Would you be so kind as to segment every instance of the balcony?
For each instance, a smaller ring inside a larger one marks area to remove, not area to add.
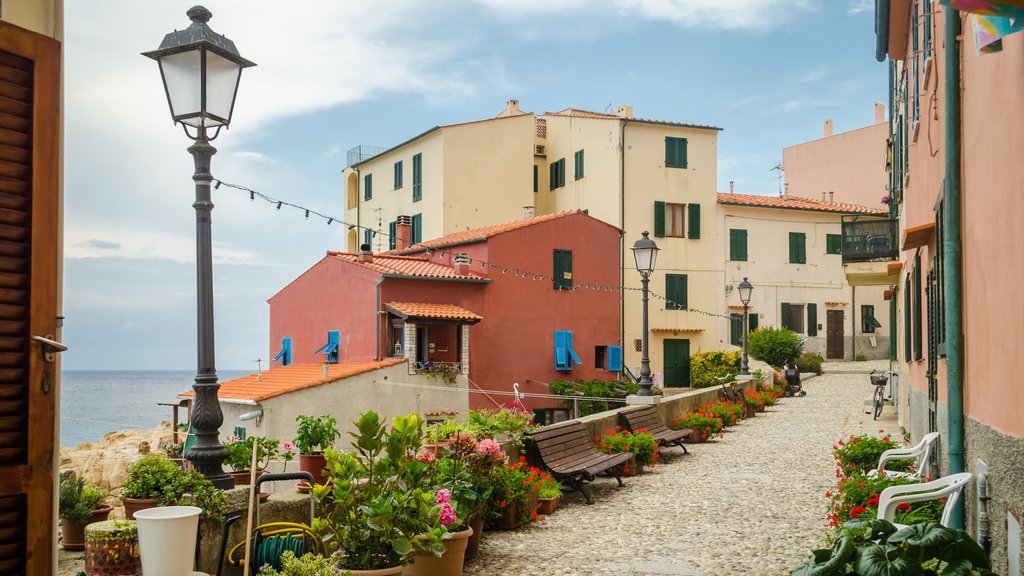
[[[347,151],[347,166],[350,167],[356,164],[364,161],[381,154],[387,149],[385,148],[376,146],[364,145],[359,145]]]
[[[870,216],[857,215],[843,217],[842,228],[842,260],[844,265],[853,262],[867,262],[890,261],[896,260],[899,254],[899,230],[898,221],[889,219]]]

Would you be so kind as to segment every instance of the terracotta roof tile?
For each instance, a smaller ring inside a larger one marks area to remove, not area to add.
[[[873,208],[861,205],[841,203],[827,203],[812,199],[792,196],[785,198],[777,196],[767,196],[746,194],[718,193],[718,204],[787,209],[818,211],[822,212],[845,213],[886,214],[887,210],[883,208]]]
[[[424,250],[482,241],[497,235],[526,227],[583,213],[581,210],[568,210],[504,223],[457,232],[438,238],[419,243],[408,249],[397,253],[404,254],[410,254],[424,251]]]
[[[705,331],[705,328],[660,328],[656,327],[654,328],[650,328],[651,332],[675,332],[696,333]]]
[[[567,108],[557,112],[546,112],[545,116],[564,116],[599,119],[620,120],[624,119],[632,122],[676,126],[691,128],[715,130],[722,130],[717,126],[658,120],[635,117],[624,118],[615,114],[597,112],[573,108]]]
[[[361,262],[357,254],[342,252],[327,252],[331,257],[367,268],[383,274],[414,277],[441,279],[489,281],[482,277],[471,273],[463,275],[455,273],[454,268],[448,265],[428,261],[418,257],[376,254],[370,262]]]
[[[328,364],[328,378],[323,376],[323,364],[295,364],[288,366],[275,367],[263,372],[249,375],[221,383],[218,393],[218,398],[238,400],[249,400],[257,402],[284,394],[333,382],[352,376],[403,362],[403,359],[390,359],[376,362]],[[190,390],[178,395],[185,397],[192,397],[195,393]]]
[[[404,317],[453,320],[481,321],[482,317],[470,311],[455,305],[448,304],[395,302],[390,302],[385,305],[390,310]]]

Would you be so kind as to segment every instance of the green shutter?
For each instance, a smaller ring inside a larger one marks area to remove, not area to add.
[[[654,237],[665,237],[665,202],[661,201],[654,201]]]
[[[398,161],[394,163],[394,189],[398,189],[402,188],[403,184],[403,161]]]
[[[393,221],[389,223],[389,249],[392,250],[396,248],[396,223],[397,222]]]
[[[790,303],[781,302],[780,319],[780,324],[781,328],[787,329],[791,329],[791,317],[792,319]]]
[[[730,260],[735,261],[746,261],[748,258],[747,229],[730,229]]]
[[[798,245],[799,251],[799,258],[800,263],[807,263],[806,250],[806,235],[801,233],[800,238]]]
[[[557,162],[552,162],[549,166],[549,190],[553,190],[557,188],[557,180],[558,182],[557,173]]]
[[[565,159],[563,158],[558,161],[558,187],[563,187],[565,184]]]
[[[806,262],[806,237],[805,233],[789,232],[789,262],[801,264]]]
[[[842,254],[842,236],[839,234],[827,234],[826,239],[826,254]]]
[[[910,362],[912,355],[911,327],[912,323],[911,311],[912,309],[911,296],[911,283],[909,274],[905,282],[904,293],[904,337],[905,335],[904,361]]]
[[[412,238],[411,242],[413,244],[422,242],[422,213],[418,214],[415,214],[412,219],[412,227],[411,234]]]
[[[683,168],[687,168],[687,139],[683,138],[666,137],[665,144],[665,163],[666,167]]]
[[[689,239],[700,239],[700,204],[691,203],[687,205],[688,213],[688,225],[687,230]]]
[[[743,319],[741,314],[731,313],[730,316],[730,344],[737,346],[741,346],[741,339],[742,323]]]
[[[816,303],[807,303],[807,324],[806,334],[809,336],[817,336],[817,318]]]
[[[584,150],[581,149],[575,153],[574,159],[575,161],[575,180],[581,180],[584,176]]]
[[[413,193],[412,198],[414,202],[420,201],[422,198],[422,154],[415,154],[413,157]]]
[[[666,303],[666,309],[671,310],[682,310],[687,308],[687,286],[688,280],[687,275],[675,274],[666,274],[666,287],[665,291]]]
[[[366,174],[364,177],[364,200],[372,200],[372,174]]]
[[[752,332],[758,328],[758,314],[754,313],[748,313],[748,322],[749,320],[748,332]]]
[[[533,167],[533,192],[538,192],[538,166],[535,164]]]
[[[553,286],[556,289],[572,289],[572,252],[568,250],[555,249],[553,252],[553,276],[552,274]]]
[[[914,289],[913,298],[913,360],[919,360],[923,358],[923,347],[922,296],[921,260],[919,252],[915,258],[915,264],[913,274]]]
[[[663,370],[665,387],[688,387],[690,383],[690,341],[686,339],[664,339],[663,344],[663,353],[664,363]]]

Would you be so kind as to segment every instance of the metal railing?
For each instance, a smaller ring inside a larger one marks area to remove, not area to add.
[[[844,264],[850,262],[880,260],[895,260],[899,254],[899,226],[898,221],[882,217],[844,216],[842,224],[842,259]]]
[[[376,146],[364,145],[359,145],[347,151],[347,166],[351,166],[357,163],[367,160],[384,152],[386,148]]]

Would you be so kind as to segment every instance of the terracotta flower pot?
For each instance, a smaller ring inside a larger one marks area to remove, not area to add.
[[[412,563],[403,567],[402,574],[406,576],[462,576],[465,554],[469,539],[473,533],[473,529],[469,527],[462,531],[453,534],[448,538],[444,540],[445,551],[440,558],[428,552],[421,552],[416,554]]]
[[[386,568],[369,570],[348,570],[354,576],[399,576],[403,574],[403,566],[395,566]]]
[[[744,403],[745,412],[746,410],[746,414],[747,418],[754,417],[757,411],[755,407],[751,405],[745,404]]]
[[[141,499],[122,497],[121,499],[125,509],[126,518],[130,520],[134,520],[134,513],[138,511],[159,506],[159,500],[155,499]]]
[[[560,495],[553,498],[543,498],[539,499],[539,504],[537,510],[539,514],[548,515],[552,514],[557,508],[561,499]]]
[[[299,470],[313,474],[314,482],[320,484],[327,484],[328,478],[326,471],[326,461],[322,452],[310,454],[299,454],[298,461]],[[299,481],[298,488],[300,492],[308,492],[310,488],[305,481]]]
[[[642,474],[643,470],[642,466],[637,464],[636,458],[634,454],[627,462],[617,465],[613,470],[613,472],[621,476],[634,476]]]
[[[708,436],[707,434],[694,430],[685,440],[684,438],[684,443],[690,444],[694,444],[701,443],[705,442]]]
[[[250,482],[250,471],[246,470],[247,471],[231,472],[230,474],[234,481],[234,486],[248,485]],[[257,479],[265,472],[264,468],[256,471],[255,479]]]
[[[470,559],[476,556],[478,551],[483,531],[483,522],[484,524],[483,512],[478,512],[469,520],[469,526],[473,531],[467,542],[467,546],[465,556],[466,559]]]
[[[511,503],[503,509],[502,514],[495,522],[494,527],[498,530],[511,530],[519,527],[522,523],[522,516],[520,506],[516,503]]]
[[[141,570],[141,561],[139,552],[136,521],[112,521],[108,520],[91,524],[85,528],[85,545],[84,568],[86,574],[90,576],[116,576],[128,574],[139,574]]]
[[[81,522],[73,522],[66,519],[62,519],[61,537],[61,545],[66,550],[83,550],[85,546],[85,528],[90,524],[107,520],[110,512],[112,511],[113,507],[109,505],[104,505],[93,511],[91,515]]]

